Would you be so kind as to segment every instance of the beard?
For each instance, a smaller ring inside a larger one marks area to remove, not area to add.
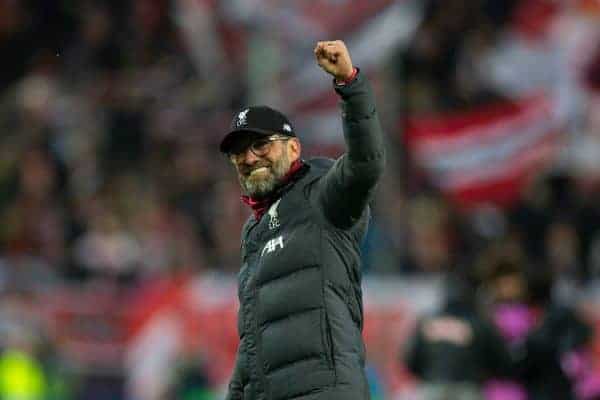
[[[262,199],[266,197],[282,184],[283,180],[289,169],[290,163],[287,155],[284,151],[282,156],[274,162],[270,162],[266,160],[254,164],[256,165],[240,167],[238,175],[241,186],[245,194],[255,199]],[[259,171],[260,168],[266,169]],[[253,171],[258,171],[253,173]]]

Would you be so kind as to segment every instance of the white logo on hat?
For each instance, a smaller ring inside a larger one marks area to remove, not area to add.
[[[293,131],[292,130],[291,126],[289,124],[285,123],[283,125],[283,130],[289,132]]]
[[[245,110],[240,112],[237,117],[237,124],[236,122],[237,127],[240,127],[247,124],[247,113],[249,112],[249,108]]]

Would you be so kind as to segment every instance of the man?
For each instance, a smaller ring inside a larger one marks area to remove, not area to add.
[[[483,383],[493,377],[507,376],[513,367],[510,355],[500,335],[490,321],[480,312],[475,295],[477,288],[472,278],[456,272],[445,280],[445,301],[440,310],[419,320],[415,330],[407,342],[403,359],[408,369],[421,380],[420,398],[424,400],[442,400],[449,399],[472,400],[481,400],[485,398],[481,390]]]
[[[228,155],[236,170],[244,193],[243,199],[254,211],[242,231],[242,265],[239,275],[239,302],[238,328],[240,339],[236,363],[227,398],[233,400],[266,400],[369,399],[364,369],[364,347],[361,335],[363,321],[359,245],[366,231],[369,217],[368,203],[384,167],[384,153],[380,125],[369,86],[364,76],[353,66],[345,44],[340,41],[318,42],[314,51],[318,64],[334,78],[334,87],[342,100],[344,135],[349,151],[336,161],[325,159],[302,160],[300,143],[289,120],[279,112],[267,107],[250,107],[237,114],[232,123],[232,130],[221,143],[221,151]]]

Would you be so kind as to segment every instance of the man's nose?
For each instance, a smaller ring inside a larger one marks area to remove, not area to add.
[[[254,154],[254,152],[252,152],[250,147],[249,147],[244,150],[242,154],[243,156],[243,162],[251,165],[255,163],[259,160],[259,157]]]

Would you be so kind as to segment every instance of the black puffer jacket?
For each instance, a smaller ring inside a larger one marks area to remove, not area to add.
[[[363,368],[365,354],[361,333],[363,320],[359,245],[366,231],[369,217],[368,201],[383,170],[384,156],[380,126],[369,86],[360,72],[356,80],[344,87],[335,86],[342,99],[344,132],[349,151],[336,161],[323,159],[309,160],[280,193],[279,199],[259,221],[252,216],[244,227],[242,235],[242,265],[239,275],[239,293],[240,307],[238,319],[240,342],[234,374],[229,387],[228,399],[259,400],[310,399],[346,400],[370,398]]]

